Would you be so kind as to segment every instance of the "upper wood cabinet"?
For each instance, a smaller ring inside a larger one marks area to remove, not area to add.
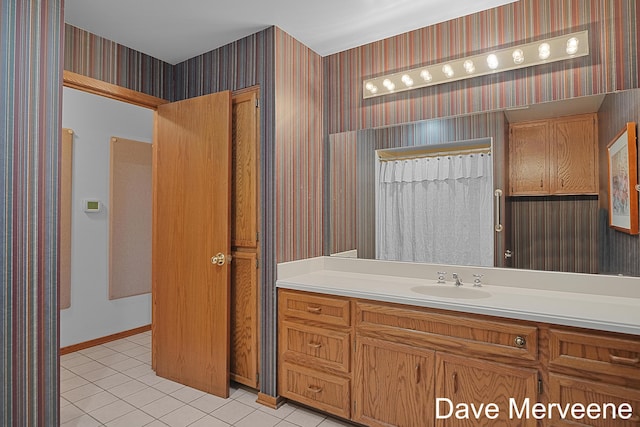
[[[537,195],[598,194],[597,141],[597,114],[585,114],[554,119],[512,124],[510,128],[509,149],[509,164],[510,196]]]

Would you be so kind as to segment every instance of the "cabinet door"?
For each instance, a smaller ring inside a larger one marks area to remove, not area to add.
[[[257,189],[258,177],[258,134],[259,112],[257,107],[258,91],[254,90],[233,96],[232,166],[233,170],[232,179],[232,247],[258,248],[258,193]]]
[[[355,421],[371,426],[421,426],[432,425],[434,409],[434,352],[404,345],[368,338],[358,338],[356,342],[356,364],[354,416]]]
[[[550,190],[549,180],[548,149],[549,126],[548,122],[533,122],[531,123],[512,125],[510,129],[509,154],[509,163],[510,195],[527,195],[548,194]]]
[[[230,318],[231,328],[231,346],[230,361],[231,379],[237,382],[254,388],[258,387],[258,351],[259,347],[258,336],[258,306],[257,257],[255,252],[241,252],[237,251],[232,253],[231,276],[231,314]]]
[[[536,419],[511,419],[509,415],[510,398],[514,400],[519,408],[527,397],[532,404],[537,402],[537,394],[538,372],[533,369],[521,368],[469,358],[438,353],[436,359],[436,397],[448,399],[453,403],[450,405],[441,401],[439,412],[441,417],[447,416],[453,407],[453,414],[449,417],[436,420],[436,426],[536,426]],[[464,418],[463,412],[456,418],[456,405],[461,403],[469,405],[473,403],[477,407],[481,404],[495,403],[499,409],[499,415],[498,419],[492,419],[483,412],[477,418],[470,409],[468,418]]]
[[[588,381],[560,375],[551,374],[549,381],[549,400],[554,403],[558,403],[563,407],[577,403],[581,403],[585,405],[595,404],[602,409],[601,416],[583,417],[574,420],[570,414],[564,419],[555,412],[550,424],[554,426],[586,426],[611,427],[638,426],[640,422],[640,390],[608,385],[601,382]],[[613,418],[611,406],[617,407],[624,403],[629,404],[633,409],[633,414],[630,419],[625,420],[618,417]]]
[[[596,147],[596,122],[595,115],[582,115],[574,117],[555,121],[554,126],[551,150],[556,173],[552,175],[553,179],[553,187],[552,191],[556,194],[598,194]]]

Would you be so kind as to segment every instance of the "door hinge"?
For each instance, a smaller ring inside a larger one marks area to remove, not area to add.
[[[357,401],[354,400],[353,409],[354,412],[357,412]]]
[[[538,383],[538,394],[543,394],[543,386],[542,379],[539,378]]]
[[[259,373],[256,373],[256,383],[259,384]]]
[[[256,258],[256,264],[255,262],[256,269],[259,269],[259,259]]]
[[[260,241],[260,237],[259,232],[256,232],[256,241]]]
[[[259,98],[256,98],[255,107],[258,108],[259,108]]]

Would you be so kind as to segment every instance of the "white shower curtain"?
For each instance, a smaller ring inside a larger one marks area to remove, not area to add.
[[[490,155],[475,153],[378,162],[378,187],[376,205],[376,255],[378,259],[464,265],[493,266],[493,197],[492,161]]]

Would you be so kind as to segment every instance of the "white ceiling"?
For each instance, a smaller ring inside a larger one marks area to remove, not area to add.
[[[318,1],[304,0],[75,0],[65,0],[65,22],[171,64],[175,64],[209,51],[274,25],[280,28],[322,56],[328,55],[392,36],[515,1],[515,0],[325,0]]]

